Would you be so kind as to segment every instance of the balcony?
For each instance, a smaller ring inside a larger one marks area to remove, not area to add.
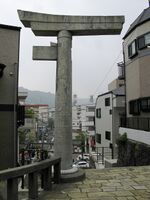
[[[121,118],[120,122],[120,126],[123,127],[133,129],[141,130],[146,131],[150,131],[150,118],[143,118],[139,117],[141,118],[135,117],[131,117],[127,118]]]
[[[150,118],[139,118],[132,117],[125,119],[126,118],[121,118],[121,122],[119,130],[119,134],[122,135],[125,133],[127,134],[128,139],[130,139],[139,142],[149,145],[150,145]]]

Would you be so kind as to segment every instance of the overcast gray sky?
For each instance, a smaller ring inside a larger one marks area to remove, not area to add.
[[[109,36],[91,36],[73,37],[73,47],[72,51],[73,69],[73,94],[77,94],[79,98],[83,97],[87,98],[91,95],[97,95],[107,91],[107,84],[117,77],[117,63],[122,61],[122,39],[130,25],[143,10],[148,7],[148,0],[41,0],[7,0],[3,1],[1,0],[0,3],[1,12],[0,17],[0,23],[3,24],[12,25],[22,27],[21,31],[20,52],[20,62],[19,85],[31,90],[38,90],[48,92],[55,93],[55,82],[56,64],[55,62],[39,61],[32,61],[32,45],[49,45],[51,41],[56,41],[56,37],[51,37],[43,38],[34,36],[30,29],[24,27],[20,21],[17,13],[17,9],[25,10],[44,13],[55,14],[78,15],[125,15],[125,23],[121,35]]]

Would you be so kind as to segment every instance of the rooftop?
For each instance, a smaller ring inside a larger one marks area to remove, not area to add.
[[[148,8],[143,10],[143,11],[137,18],[130,26],[130,27],[127,32],[123,38],[124,39],[135,29],[142,24],[150,20],[150,7],[148,7]]]

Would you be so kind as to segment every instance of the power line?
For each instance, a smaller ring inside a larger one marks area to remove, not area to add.
[[[97,91],[102,84],[103,84],[105,80],[108,76],[112,69],[115,65],[117,61],[121,54],[122,53],[123,53],[121,49],[117,57],[109,69],[104,78],[99,84],[95,91],[93,96],[95,96]],[[132,32],[128,38],[128,41],[127,39],[125,46],[124,44],[124,49],[127,45],[129,40],[132,38],[133,32]],[[149,1],[150,1],[150,0],[149,0]]]
[[[118,55],[114,62],[113,63],[108,70],[103,79],[99,84],[94,93],[94,97],[99,88],[104,82],[108,76],[112,69],[115,65],[122,52],[122,50],[121,50]]]

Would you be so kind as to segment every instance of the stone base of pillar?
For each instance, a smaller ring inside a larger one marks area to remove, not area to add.
[[[79,169],[75,167],[72,168],[68,170],[61,170],[61,182],[64,183],[70,183],[74,182],[81,181],[85,178],[85,171],[83,169]]]

